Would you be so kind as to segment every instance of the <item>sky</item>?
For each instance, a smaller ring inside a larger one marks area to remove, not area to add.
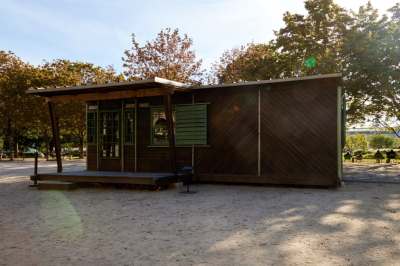
[[[166,27],[179,28],[182,33],[186,33],[193,39],[196,55],[204,61],[203,65],[206,69],[226,50],[251,42],[267,42],[274,37],[273,31],[283,26],[282,16],[285,11],[305,14],[304,3],[300,0],[141,0],[29,0],[0,0],[0,50],[12,51],[24,60],[34,64],[39,64],[46,60],[51,60],[60,58],[94,63],[104,67],[110,65],[114,66],[118,73],[122,71],[122,60],[123,52],[131,46],[131,36],[133,32],[141,43],[153,39],[161,29]],[[349,9],[357,10],[360,5],[365,4],[368,0],[335,0],[340,5]],[[374,6],[383,12],[400,0],[371,0]]]

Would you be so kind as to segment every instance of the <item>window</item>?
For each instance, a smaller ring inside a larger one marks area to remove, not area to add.
[[[90,144],[95,144],[97,141],[97,113],[95,112],[88,112],[87,115],[87,143]]]
[[[164,146],[168,145],[168,130],[166,117],[165,112],[163,107],[152,107],[151,110],[151,145],[160,146]],[[173,119],[175,122],[175,112],[173,112]]]
[[[100,112],[100,141],[101,139],[100,148],[100,154],[102,158],[119,158],[120,154],[120,130],[119,119],[120,113],[116,111],[109,111],[105,112]]]
[[[127,109],[129,110],[125,110],[124,119],[125,119],[124,124],[125,131],[124,134],[124,139],[125,137],[124,143],[127,144],[134,144],[135,142],[135,110],[133,109]]]
[[[207,104],[188,104],[186,105],[176,105],[173,114],[174,125],[176,145],[178,146],[201,145],[207,145]],[[151,107],[151,144],[157,146],[168,146],[168,132],[167,123],[163,107]]]

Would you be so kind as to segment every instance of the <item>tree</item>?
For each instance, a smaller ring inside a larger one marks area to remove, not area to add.
[[[216,63],[214,63],[212,71],[212,77],[209,83],[228,83],[244,81],[262,80],[274,78],[279,78],[281,72],[281,66],[279,56],[278,54],[272,46],[268,44],[248,44],[248,45],[226,51],[223,54]]]
[[[0,51],[0,129],[5,138],[5,148],[12,151],[11,156],[17,156],[19,148],[18,147],[18,139],[32,130],[35,113],[36,100],[33,96],[26,95],[25,91],[32,86],[37,85],[37,72],[34,67],[24,62],[14,54],[11,52]]]
[[[346,142],[345,146],[348,150],[352,151],[359,150],[366,151],[368,148],[368,143],[366,138],[365,135],[361,134],[356,134],[358,135],[347,136],[346,138]]]
[[[167,28],[160,31],[155,39],[151,41],[147,41],[142,47],[133,33],[132,38],[132,47],[124,52],[123,63],[124,73],[128,80],[147,79],[157,77],[164,78],[186,83],[198,83],[201,79],[202,75],[201,66],[202,61],[196,59],[196,55],[192,48],[193,43],[192,39],[185,34],[181,36],[178,29],[173,30]]]
[[[348,118],[350,123],[362,122],[370,115],[382,114],[383,109],[384,92],[393,92],[387,74],[389,70],[388,65],[384,59],[386,56],[385,40],[387,37],[387,17],[380,17],[378,12],[368,1],[367,5],[360,7],[358,13],[352,13],[352,21],[347,32],[344,45],[343,58],[345,62],[345,66],[343,70],[345,77],[345,84]]]
[[[307,11],[307,15],[293,14],[286,12],[283,18],[285,26],[279,30],[275,32],[276,38],[273,42],[276,48],[281,54],[281,59],[284,66],[283,76],[300,76],[314,74],[322,74],[340,72],[342,64],[342,46],[347,26],[350,20],[346,10],[334,3],[333,0],[309,0],[305,2],[305,8]],[[307,62],[314,62],[308,65]]]
[[[214,75],[219,82],[230,82],[288,77],[338,72],[342,69],[343,61],[342,56],[343,48],[343,44],[348,25],[350,21],[350,17],[345,10],[334,3],[333,0],[309,0],[304,2],[308,15],[293,14],[288,12],[284,14],[283,20],[285,24],[283,28],[275,31],[276,38],[267,44],[251,44],[225,52],[214,66]]]
[[[381,19],[383,26],[381,26],[381,33],[378,37],[376,50],[380,51],[379,55],[379,65],[376,69],[379,73],[380,83],[374,82],[379,86],[375,86],[375,90],[371,90],[369,104],[369,114],[373,116],[375,124],[380,127],[384,127],[392,132],[398,137],[400,137],[400,128],[398,125],[398,121],[400,121],[400,2],[389,10],[390,19],[385,17]]]
[[[380,16],[377,10],[368,2],[365,6],[361,6],[357,12],[349,12],[336,4],[331,0],[306,0],[305,4],[306,14],[285,13],[283,18],[284,26],[275,32],[276,38],[267,44],[254,44],[225,52],[214,68],[215,78],[219,82],[233,82],[247,80],[267,79],[277,77],[287,77],[338,72],[343,73],[343,86],[346,98],[348,123],[352,124],[364,121],[372,116],[384,125],[400,135],[400,128],[390,128],[390,119],[400,120],[400,3],[389,10],[390,17]]]
[[[51,62],[47,62],[40,67],[42,75],[41,81],[43,86],[44,84],[48,87],[69,86],[74,86],[92,84],[99,84],[111,82],[117,82],[123,80],[123,75],[117,75],[112,67],[102,68],[89,63],[79,62],[72,62],[68,60],[55,60]],[[57,107],[57,111],[60,115],[60,123],[61,135],[70,139],[77,139],[79,149],[80,157],[83,158],[83,150],[86,131],[85,110],[85,104],[78,102],[69,102],[67,103],[59,104]],[[49,127],[47,126],[42,128],[42,132],[44,136],[48,136]]]

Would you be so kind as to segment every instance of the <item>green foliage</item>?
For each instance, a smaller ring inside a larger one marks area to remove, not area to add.
[[[352,156],[350,152],[346,152],[344,155],[344,159],[347,160],[351,160]]]
[[[384,159],[384,156],[380,150],[377,150],[375,154],[374,153],[374,157],[379,163],[379,161]]]
[[[331,0],[309,0],[305,2],[306,15],[296,14],[286,12],[283,17],[284,27],[275,32],[276,38],[273,42],[277,50],[280,51],[284,66],[284,76],[319,74],[340,72],[342,64],[342,58],[338,55],[342,54],[342,44],[350,18],[346,11]],[[316,67],[309,67],[305,62],[307,58],[314,58],[312,65]]]
[[[57,87],[58,86],[74,86],[92,84],[101,84],[122,81],[124,76],[120,75],[117,75],[112,67],[103,68],[90,63],[78,62],[74,62],[67,60],[53,60],[55,61],[45,63],[39,68],[43,75],[42,80],[47,86]],[[85,103],[77,102],[72,102],[68,103],[58,104],[57,111],[60,115],[59,124],[60,122],[61,135],[68,138],[74,138],[78,140],[77,146],[80,148],[81,158],[83,155],[83,148],[86,131]],[[49,130],[48,126],[45,130]]]
[[[389,137],[384,135],[374,135],[369,138],[369,146],[374,149],[375,149],[394,148],[396,141],[393,137]]]
[[[24,62],[11,52],[0,51],[0,134],[4,137],[5,143],[4,148],[16,152],[17,140],[22,136],[35,135],[33,128],[35,126],[36,114],[41,111],[38,107],[38,100],[32,96],[26,95],[25,91],[29,88],[38,84],[40,79],[39,71],[31,65]]]
[[[363,160],[363,156],[364,152],[363,150],[356,150],[353,155],[354,159],[357,159],[355,160],[359,161]]]
[[[25,145],[31,145],[39,141],[39,147],[44,142],[47,149],[51,140],[51,134],[49,116],[47,110],[47,104],[43,98],[31,96],[25,93],[30,88],[47,87],[72,86],[93,83],[103,83],[122,80],[123,76],[117,75],[111,67],[105,69],[88,63],[77,62],[73,62],[66,60],[56,60],[52,62],[47,62],[37,68],[24,62],[12,53],[8,52],[0,51],[0,136],[3,136],[7,149],[16,151],[16,144]],[[78,139],[82,151],[85,132],[85,106],[81,103],[71,103],[67,104],[60,104],[56,107],[60,117],[61,133],[61,137],[70,135]]]
[[[209,83],[228,83],[244,81],[264,80],[274,78],[279,78],[283,66],[280,61],[279,54],[275,51],[274,47],[268,44],[248,44],[248,45],[226,51],[223,54],[216,63],[212,67],[212,74],[215,76],[210,78]]]
[[[390,162],[390,159],[395,159],[397,157],[397,153],[395,151],[391,150],[390,151],[386,151],[386,158],[389,159]]]
[[[346,137],[346,141],[345,148],[346,148],[351,151],[359,150],[364,151],[366,151],[368,148],[368,142],[365,136],[366,135],[359,134],[357,135],[348,136]]]
[[[266,44],[251,44],[225,52],[213,67],[213,77],[209,80],[215,83],[244,81],[340,72],[344,75],[344,85],[347,107],[347,118],[349,123],[363,122],[368,117],[375,116],[381,119],[395,118],[400,121],[400,73],[399,69],[400,61],[400,3],[396,5],[388,11],[388,16],[381,16],[369,1],[365,6],[361,6],[357,12],[350,12],[335,4],[333,0],[305,0],[306,15],[286,12],[283,17],[284,26],[275,32],[275,39]]]

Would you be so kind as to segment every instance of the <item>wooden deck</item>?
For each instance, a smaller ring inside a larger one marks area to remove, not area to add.
[[[171,173],[158,173],[136,172],[119,172],[97,171],[73,171],[75,172],[52,173],[46,173],[38,174],[37,179],[39,181],[60,181],[78,183],[98,183],[121,184],[135,184],[139,185],[160,186],[165,186],[174,183],[178,182],[178,175]],[[32,182],[35,178],[35,176],[31,176]]]

